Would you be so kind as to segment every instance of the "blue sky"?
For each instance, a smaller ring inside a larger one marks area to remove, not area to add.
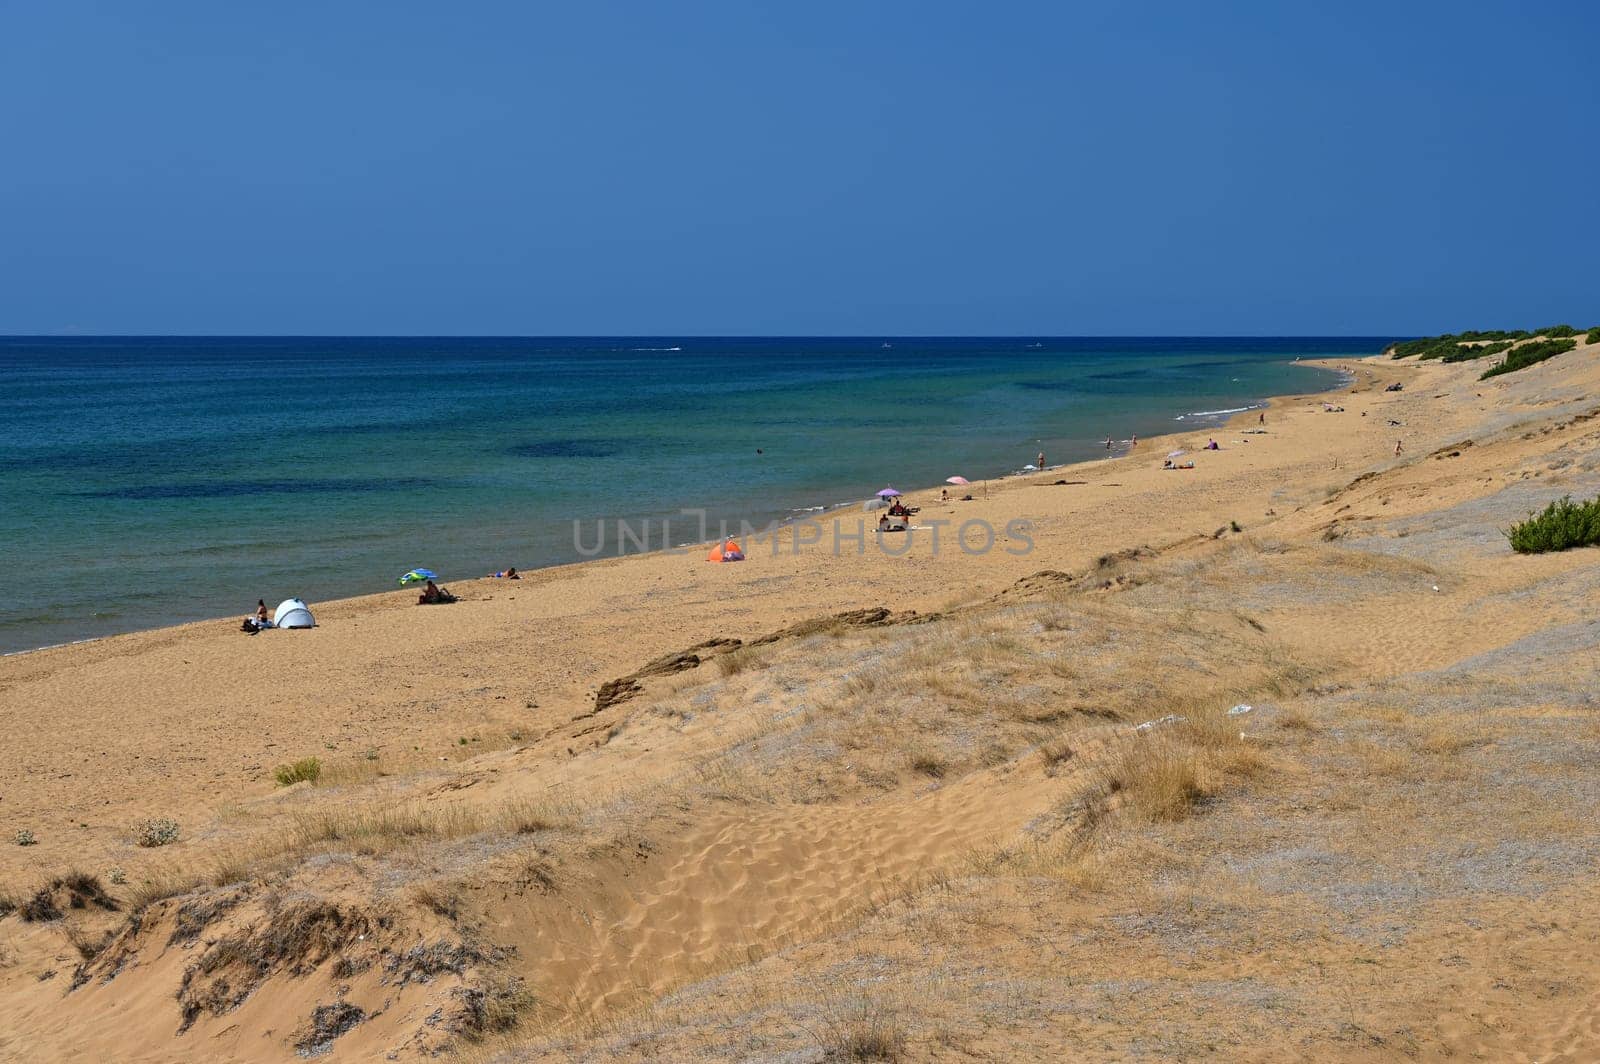
[[[1402,334],[1468,327],[1600,324],[1600,6],[1589,3],[757,3],[88,3],[56,0],[0,7],[0,332],[362,334]]]

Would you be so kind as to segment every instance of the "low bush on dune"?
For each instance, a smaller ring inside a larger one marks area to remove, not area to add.
[[[1556,339],[1577,336],[1578,329],[1566,324],[1560,324],[1539,329],[1534,331],[1534,335],[1541,335],[1551,339]]]
[[[1523,330],[1508,331],[1504,330],[1470,330],[1461,333],[1433,336],[1398,342],[1392,345],[1392,357],[1396,359],[1418,356],[1423,359],[1443,358],[1461,352],[1461,344],[1485,341],[1512,341],[1533,335]]]
[[[1596,327],[1588,331],[1585,338],[1585,343],[1588,344],[1600,343],[1600,327]]]
[[[1600,497],[1577,504],[1568,496],[1551,503],[1544,510],[1513,526],[1506,534],[1513,549],[1520,553],[1538,553],[1563,550],[1583,546],[1600,545]]]
[[[133,841],[140,847],[152,848],[168,845],[178,841],[180,834],[180,827],[177,821],[168,817],[158,817],[138,821],[133,827]]]
[[[1513,345],[1511,340],[1493,342],[1477,346],[1469,346],[1459,347],[1457,351],[1441,356],[1440,361],[1447,363],[1454,363],[1478,359],[1507,351]]]
[[[315,782],[321,775],[322,767],[319,759],[312,757],[299,760],[290,764],[280,765],[274,772],[275,781],[281,786],[287,786],[300,782]]]
[[[1571,338],[1562,338],[1525,343],[1511,349],[1504,361],[1488,369],[1480,376],[1480,380],[1487,379],[1519,370],[1572,350],[1576,347],[1576,340]]]

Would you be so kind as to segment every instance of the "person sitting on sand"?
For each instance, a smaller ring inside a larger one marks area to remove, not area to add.
[[[456,598],[446,590],[438,587],[433,580],[429,579],[424,590],[419,596],[418,604],[438,604],[455,602]]]
[[[878,525],[878,531],[882,532],[890,530],[889,514],[881,514]]]
[[[1163,469],[1169,470],[1174,468],[1174,464],[1172,458],[1169,457],[1164,460]]]
[[[263,600],[258,600],[258,605],[255,616],[256,621],[258,625],[265,625],[269,623],[270,619],[269,612]]]
[[[1205,448],[1208,450],[1219,450],[1220,448],[1216,441],[1208,438],[1208,443]]]
[[[949,496],[948,489],[941,489],[941,502],[949,502]]]

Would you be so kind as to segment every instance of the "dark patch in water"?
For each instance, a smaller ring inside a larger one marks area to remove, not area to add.
[[[1188,362],[1176,364],[1171,368],[1182,370],[1196,370],[1213,369],[1244,364],[1247,360],[1237,359],[1227,359],[1225,360],[1209,360]]]
[[[621,452],[620,441],[596,439],[569,438],[533,441],[513,445],[506,450],[508,454],[515,457],[532,458],[600,458],[613,456]]]
[[[1027,390],[1050,391],[1063,391],[1074,390],[1081,387],[1076,381],[1018,381],[1015,386]]]
[[[1138,379],[1148,376],[1146,370],[1125,370],[1123,371],[1111,371],[1092,374],[1088,375],[1090,379],[1111,380]]]
[[[76,497],[104,499],[146,500],[219,498],[270,495],[350,493],[364,493],[413,490],[440,487],[439,482],[428,478],[354,478],[346,479],[266,480],[236,481],[207,481],[179,484],[153,484],[75,493]]]

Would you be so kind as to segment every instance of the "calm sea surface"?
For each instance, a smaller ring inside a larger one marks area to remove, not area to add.
[[[10,592],[0,604],[0,651],[12,651],[204,617],[235,616],[292,595],[317,600],[394,588],[405,569],[427,565],[448,579],[576,560],[572,522],[601,519],[670,517],[684,507],[703,507],[712,519],[761,521],[864,498],[886,484],[907,488],[1016,471],[1043,449],[1051,463],[1104,455],[1102,440],[1208,423],[1269,396],[1332,387],[1333,374],[1292,363],[1295,357],[1373,354],[1386,338],[1186,339],[707,339],[0,338],[0,551]],[[679,517],[673,539],[697,538],[689,521]]]

